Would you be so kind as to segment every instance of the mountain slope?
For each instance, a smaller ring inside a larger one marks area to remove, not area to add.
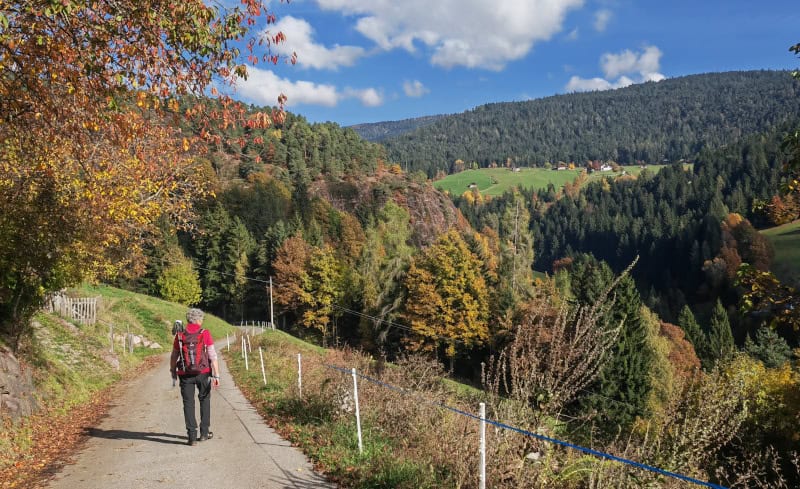
[[[542,166],[545,162],[568,161],[583,162],[590,159],[611,159],[623,164],[632,164],[640,160],[649,163],[693,158],[703,148],[717,148],[735,141],[746,135],[763,132],[800,117],[800,84],[782,71],[751,71],[695,75],[636,85],[612,91],[567,94],[529,101],[488,104],[460,114],[443,117],[428,125],[385,140],[389,160],[400,163],[409,170],[424,170],[430,177],[441,171],[448,172],[456,158],[485,167],[495,162],[502,165],[511,157],[518,166]]]
[[[377,142],[415,130],[415,129],[429,125],[446,116],[447,115],[436,115],[393,121],[386,121],[382,122],[357,124],[349,127],[358,133],[364,139],[370,141]]]

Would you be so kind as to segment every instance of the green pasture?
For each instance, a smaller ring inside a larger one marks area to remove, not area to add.
[[[520,168],[518,172],[505,168],[486,168],[488,169],[468,170],[450,175],[433,183],[435,187],[452,195],[461,195],[474,183],[482,195],[498,196],[514,187],[522,188],[543,189],[552,184],[558,189],[571,182],[581,173],[582,169],[568,170],[549,170],[542,168]],[[603,178],[620,176],[621,172],[606,171],[589,174],[588,182]],[[639,166],[622,167],[627,174],[637,175],[643,171]],[[647,171],[656,172],[666,165],[652,165],[647,167]]]
[[[774,258],[771,271],[784,283],[795,286],[800,285],[800,220],[790,223],[761,231],[772,242],[775,252]]]

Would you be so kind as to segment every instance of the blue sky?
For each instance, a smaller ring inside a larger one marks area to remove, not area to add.
[[[800,63],[787,49],[800,41],[800,14],[793,0],[419,0],[292,0],[290,4],[273,1],[270,6],[279,23],[269,26],[270,32],[282,31],[288,40],[276,49],[283,54],[297,53],[297,64],[261,64],[250,68],[250,79],[237,85],[234,97],[259,105],[273,105],[281,92],[288,96],[287,108],[313,122],[334,121],[344,126],[358,123],[397,120],[435,114],[459,113],[485,103],[524,100],[574,91],[610,89],[635,83],[706,72],[759,69],[796,69]]]

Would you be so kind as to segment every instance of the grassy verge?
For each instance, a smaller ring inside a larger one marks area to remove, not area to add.
[[[434,420],[442,415],[438,409],[407,398],[398,393],[364,381],[359,382],[360,411],[362,423],[363,454],[359,452],[352,394],[352,376],[326,366],[333,365],[348,369],[352,367],[371,376],[379,376],[388,382],[403,383],[397,376],[403,374],[404,369],[386,368],[381,372],[373,372],[374,364],[367,357],[352,351],[327,351],[300,341],[279,331],[268,331],[253,340],[253,350],[247,370],[237,341],[230,351],[225,351],[226,360],[237,384],[255,407],[280,434],[302,449],[314,462],[318,470],[344,487],[363,488],[432,488],[457,486],[452,468],[442,460],[426,455],[420,442],[429,431],[423,427],[440,424]],[[438,393],[429,392],[432,396],[442,398],[444,391],[443,384],[427,376],[419,369],[418,383],[437,387]],[[264,386],[259,363],[257,347],[263,347],[267,382]],[[300,394],[297,376],[297,353],[302,354],[302,398]],[[389,403],[395,409],[388,412],[381,408]],[[406,435],[398,437],[398,429]],[[429,413],[421,418],[420,412]]]

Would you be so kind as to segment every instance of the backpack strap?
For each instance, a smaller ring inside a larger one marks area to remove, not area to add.
[[[183,350],[184,336],[183,331],[178,331],[175,336],[178,342],[179,350],[178,363],[178,367],[181,371],[185,371],[185,363],[183,355]]]

